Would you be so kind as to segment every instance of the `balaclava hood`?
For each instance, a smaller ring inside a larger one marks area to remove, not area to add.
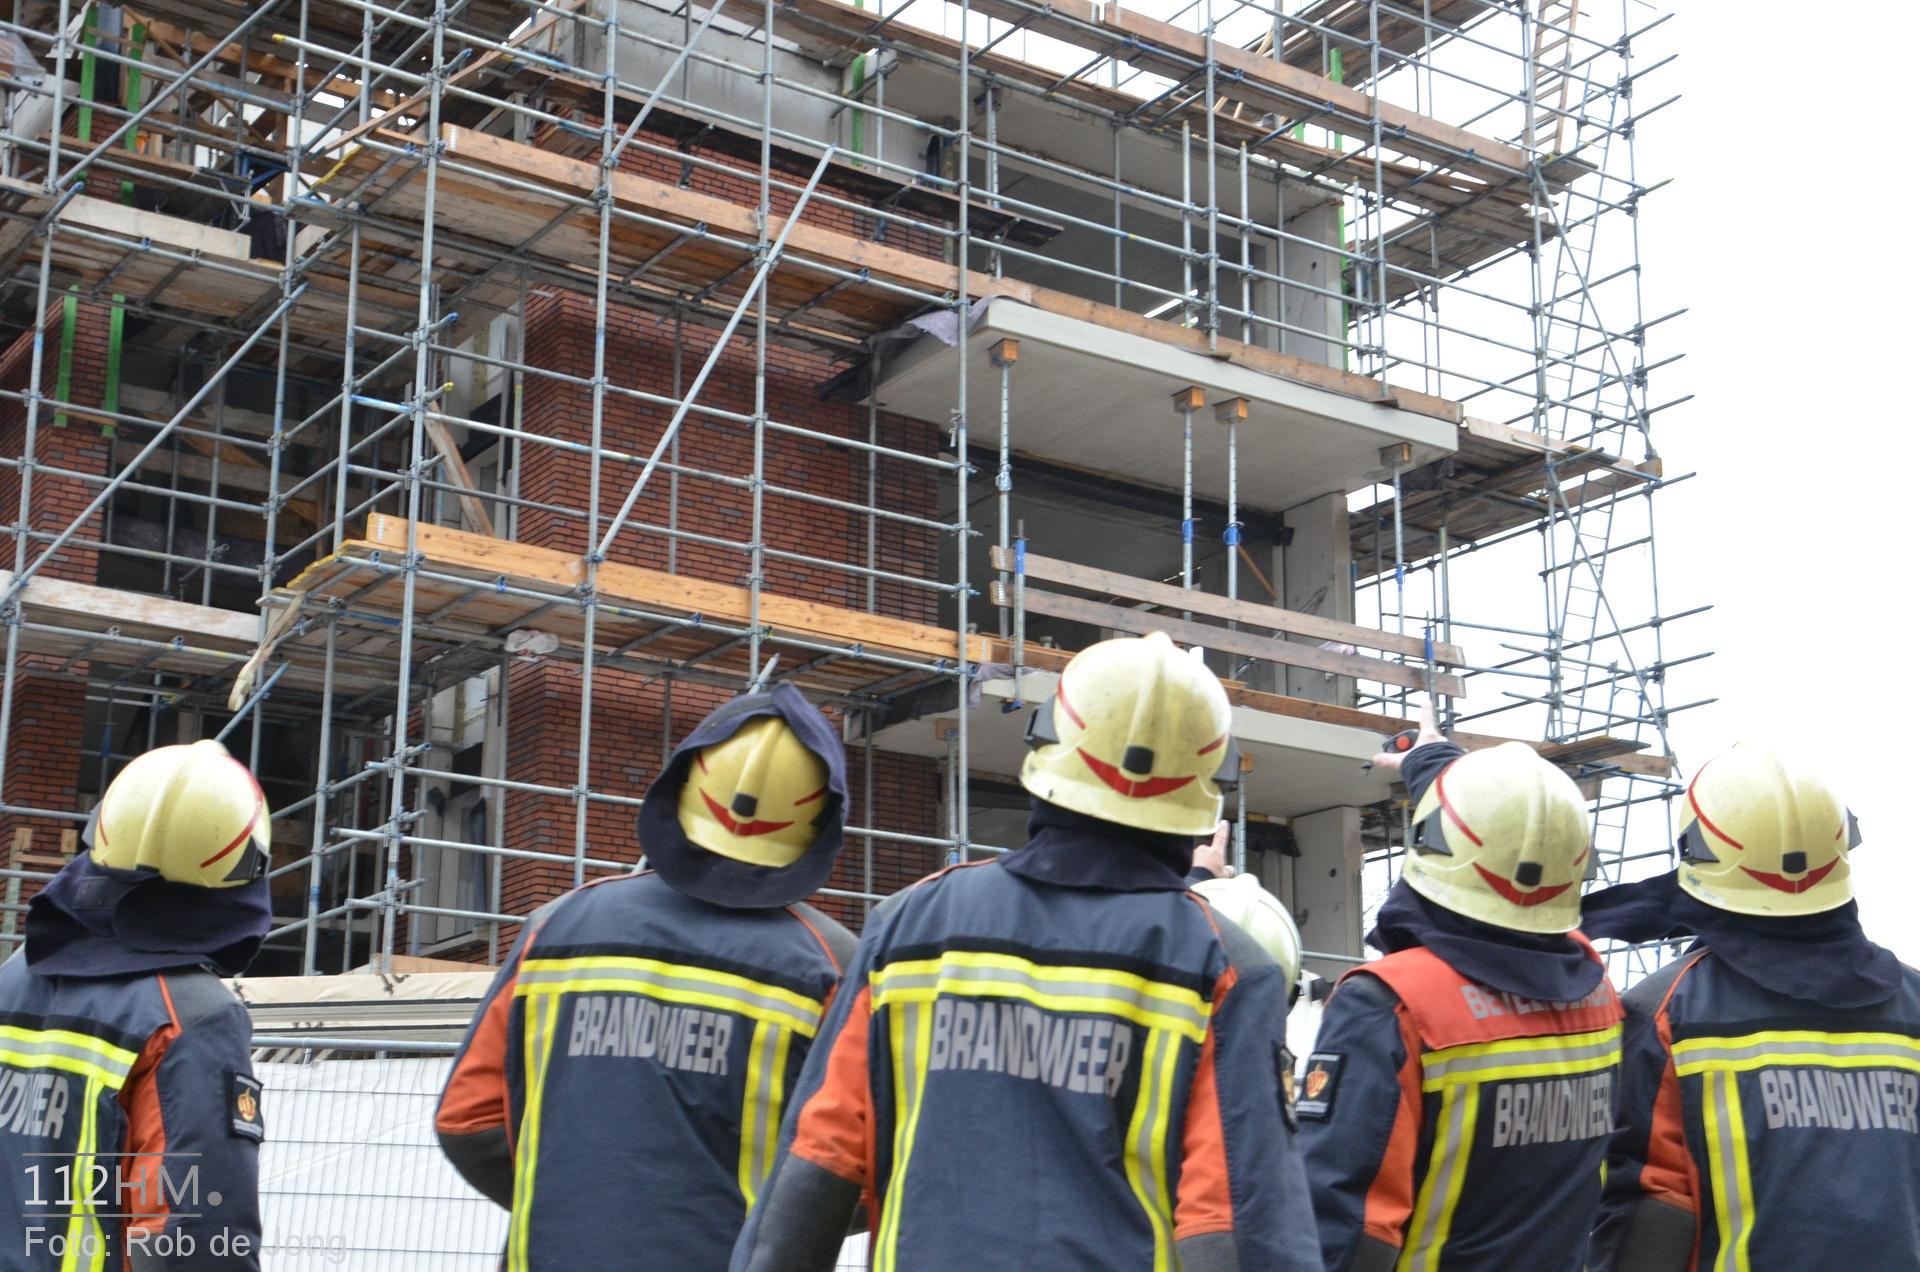
[[[125,871],[99,866],[85,853],[75,857],[30,901],[25,927],[25,955],[31,972],[44,975],[108,977],[209,965],[228,977],[241,974],[251,962],[272,926],[270,882],[264,877],[239,887],[211,889],[168,881],[151,870]]]
[[[848,796],[844,745],[827,718],[789,684],[778,685],[768,692],[742,695],[710,713],[677,747],[644,798],[638,820],[641,846],[649,864],[674,889],[708,903],[739,909],[776,908],[804,900],[827,881],[843,841],[845,809]],[[829,773],[828,791],[815,822],[819,835],[799,859],[784,867],[768,867],[735,860],[707,850],[687,838],[678,817],[679,795],[698,751],[731,737],[750,721],[770,715],[780,716],[804,746],[824,763]]]

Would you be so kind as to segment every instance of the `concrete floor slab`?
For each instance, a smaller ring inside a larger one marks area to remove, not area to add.
[[[967,340],[969,417],[976,446],[997,443],[999,372],[988,360],[991,346],[1008,337],[1022,342],[1009,389],[1013,449],[1041,459],[1164,488],[1180,488],[1183,442],[1171,395],[1189,384],[1204,388],[1209,405],[1194,417],[1194,487],[1202,497],[1224,499],[1227,487],[1226,429],[1214,423],[1211,404],[1239,396],[1249,400],[1250,416],[1238,433],[1239,497],[1243,505],[1279,511],[1320,495],[1360,488],[1381,474],[1381,448],[1401,441],[1412,445],[1414,466],[1436,459],[1455,449],[1457,429],[1441,420],[1349,397],[1008,300],[990,301]],[[878,395],[883,408],[946,426],[955,397],[959,363],[951,346],[925,335],[886,362]]]

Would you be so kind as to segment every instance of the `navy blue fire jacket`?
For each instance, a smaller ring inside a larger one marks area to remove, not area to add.
[[[40,975],[21,954],[0,967],[0,1215],[7,1216],[0,1263],[5,1272],[67,1272],[70,1268],[139,1272],[258,1272],[260,1239],[257,1153],[264,1131],[260,1091],[249,1062],[251,1027],[246,1010],[212,972],[194,969],[98,978]]]
[[[1183,877],[1191,847],[1092,843],[1061,825],[1000,861],[956,867],[923,881],[878,908],[800,1081],[768,1199],[748,1219],[732,1267],[760,1272],[831,1270],[847,1219],[863,1199],[871,1222],[873,1272],[1138,1271],[1281,1272],[1319,1268],[1301,1165],[1280,1095],[1287,988],[1276,965],[1232,924],[1217,922]]]
[[[439,1105],[436,1124],[446,1154],[475,1187],[511,1212],[506,1265],[510,1272],[555,1268],[621,1268],[708,1272],[725,1267],[732,1243],[771,1169],[781,1116],[854,943],[845,929],[807,905],[737,910],[687,897],[650,872],[599,881],[564,896],[533,916],[470,1028]]]
[[[1628,991],[1629,1022],[1619,1130],[1610,1151],[1606,1195],[1589,1265],[1596,1272],[1803,1272],[1812,1268],[1875,1272],[1920,1268],[1920,973],[1901,967],[1897,986],[1878,1004],[1837,1008],[1763,988],[1716,952],[1699,948]]]

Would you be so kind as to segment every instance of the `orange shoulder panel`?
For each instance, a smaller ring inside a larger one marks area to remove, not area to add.
[[[487,1005],[483,1017],[449,1077],[435,1116],[436,1131],[459,1136],[511,1125],[506,1074],[506,1053],[509,1019],[517,976],[507,981]]]
[[[838,1034],[833,1039],[822,1084],[799,1111],[790,1152],[850,1182],[869,1186],[870,1165],[874,1158],[875,1130],[868,1070],[868,1037],[871,1026],[870,988],[862,985]]]
[[[1210,1027],[1203,1043],[1190,1088],[1183,1136],[1181,1166],[1175,1206],[1175,1234],[1178,1241],[1209,1233],[1233,1230],[1234,1222],[1225,1130],[1220,1107],[1214,1030]],[[1237,970],[1229,966],[1216,982],[1212,999],[1216,1018],[1237,980]]]
[[[168,1143],[160,1102],[158,1067],[181,1029],[164,976],[156,978],[170,1021],[149,1037],[118,1096],[127,1117],[128,1130],[118,1171],[127,1232],[162,1232],[170,1214],[161,1170]]]
[[[1362,1228],[1366,1235],[1396,1248],[1403,1246],[1405,1229],[1414,1205],[1415,1158],[1423,1120],[1421,1041],[1403,1000],[1394,1007],[1405,1056],[1398,1073],[1399,1098],[1389,1139],[1379,1168],[1365,1196]]]
[[[1657,1010],[1653,1021],[1666,1059],[1654,1105],[1646,1159],[1641,1168],[1640,1181],[1643,1192],[1698,1215],[1699,1182],[1696,1165],[1686,1143],[1684,1118],[1680,1088],[1671,1053],[1673,1036],[1668,1004],[1681,981],[1706,954],[1702,953],[1677,974]]]

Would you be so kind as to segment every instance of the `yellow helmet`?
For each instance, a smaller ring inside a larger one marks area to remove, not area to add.
[[[1531,933],[1566,933],[1578,925],[1584,867],[1590,846],[1586,805],[1574,781],[1523,743],[1511,742],[1460,756],[1438,774],[1416,807],[1413,843],[1405,858],[1404,879],[1413,890],[1454,912],[1499,927]]]
[[[1229,734],[1231,708],[1218,678],[1202,663],[1198,649],[1182,654],[1164,633],[1102,641],[1078,653],[1063,670],[1054,699],[1038,708],[1030,719],[1021,781],[1026,790],[1045,801],[1096,818],[1154,832],[1200,836],[1213,832],[1223,806],[1220,786],[1237,780],[1239,757]]]
[[[827,765],[804,745],[784,719],[771,715],[754,719],[723,740],[699,749],[680,793],[678,811],[680,825],[691,842],[727,858],[757,866],[784,867],[798,860],[815,840],[821,804],[830,791]]]
[[[1857,823],[1833,791],[1815,774],[1761,745],[1742,743],[1712,758],[1691,780],[1681,812],[1679,885],[1690,895],[1719,909],[1755,916],[1807,915],[1834,909],[1852,899],[1848,854],[1859,842]]]
[[[1211,878],[1194,884],[1192,890],[1202,895],[1219,915],[1234,923],[1271,956],[1282,969],[1289,987],[1289,1002],[1297,995],[1301,965],[1302,943],[1297,926],[1286,906],[1251,875],[1243,873],[1229,878]]]
[[[133,759],[111,782],[83,832],[83,841],[96,865],[121,871],[152,870],[168,881],[209,888],[230,888],[253,882],[264,875],[270,855],[270,811],[255,777],[217,741],[203,740],[189,744],[162,746]]]

